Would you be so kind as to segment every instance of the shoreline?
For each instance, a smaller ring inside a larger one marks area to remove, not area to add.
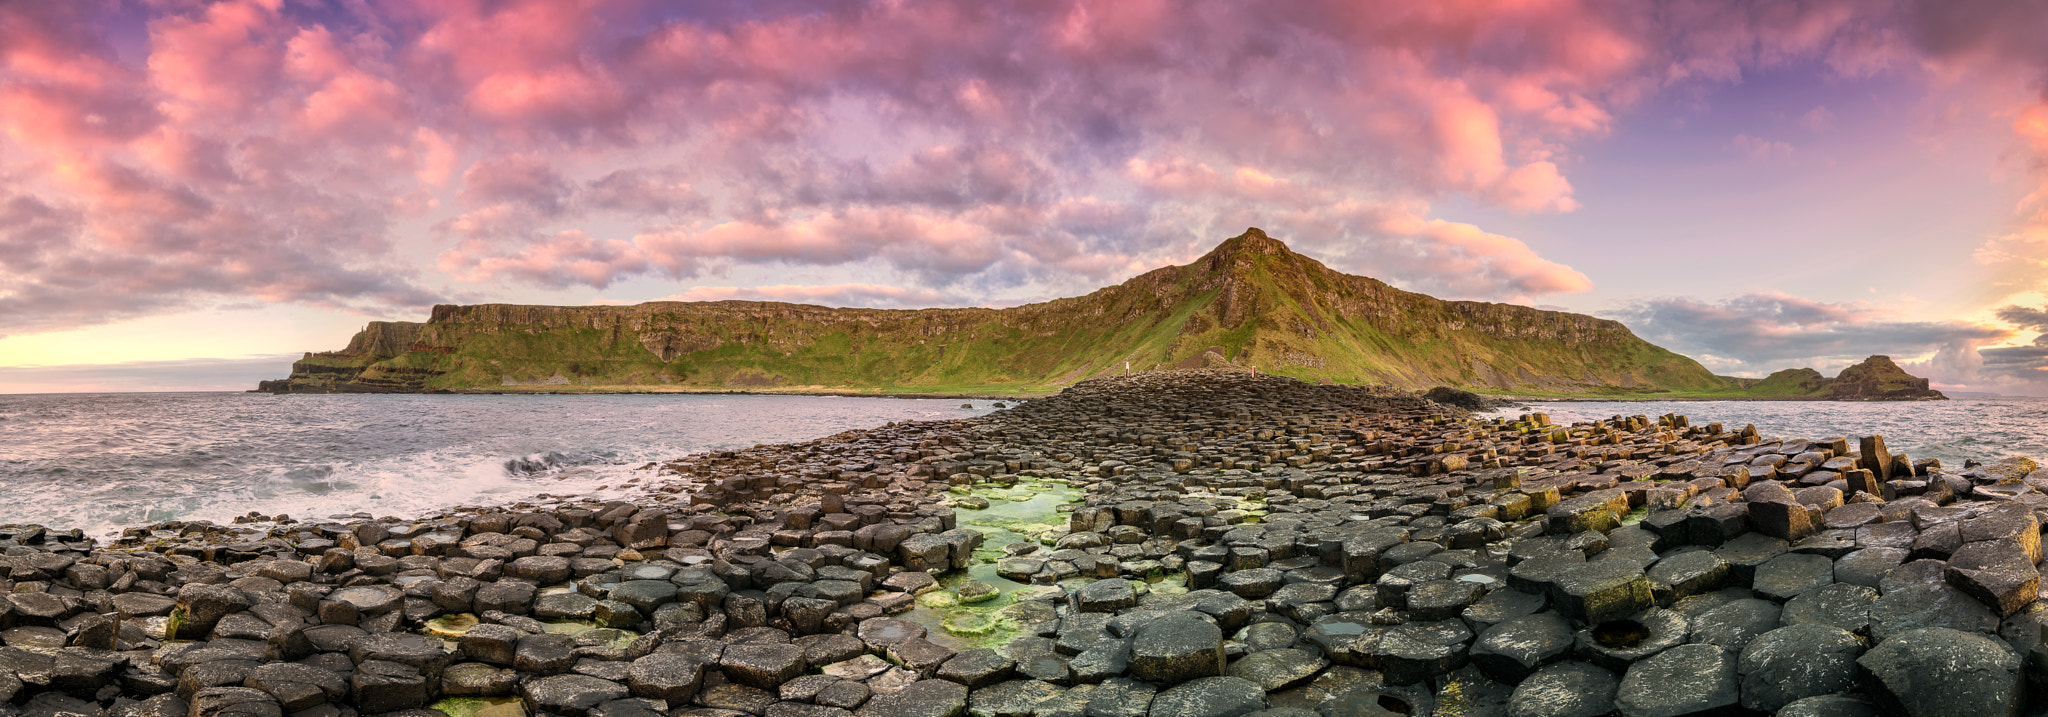
[[[45,531],[0,530],[7,543],[17,625],[3,633],[9,643],[62,652],[84,675],[27,685],[1,701],[127,709],[123,717],[300,713],[320,707],[366,714],[432,707],[454,717],[510,717],[499,708],[587,717],[646,710],[696,717],[730,712],[877,717],[956,714],[970,704],[1150,704],[1154,714],[1219,703],[1343,712],[1372,705],[1430,714],[1440,694],[1554,711],[1552,700],[1591,700],[1588,714],[1627,700],[1660,700],[1690,712],[1744,705],[1775,712],[1798,695],[1856,701],[1926,699],[1948,678],[1937,664],[1857,679],[1855,661],[1779,677],[1768,694],[1720,676],[1670,686],[1635,673],[1721,675],[1728,650],[1680,647],[1684,635],[1753,602],[1794,614],[1823,589],[1829,604],[1879,599],[1868,581],[1892,580],[1883,600],[1937,601],[1942,610],[1865,608],[1861,626],[1759,627],[1744,639],[1805,644],[1868,633],[1871,657],[1934,647],[1975,650],[1971,668],[2013,686],[1944,696],[1965,712],[2005,713],[2031,668],[1998,636],[1999,618],[2026,619],[2041,584],[2031,562],[1929,572],[1920,556],[1989,561],[2039,547],[2043,479],[2026,458],[1958,470],[1887,453],[1881,440],[1777,440],[1672,416],[1559,426],[1507,418],[1483,419],[1391,391],[1217,371],[1181,371],[1092,380],[987,417],[901,422],[800,443],[701,453],[663,463],[634,500],[452,509],[432,518],[302,523],[265,529],[173,524],[131,528],[111,547]],[[959,525],[981,505],[1042,483],[1065,483],[1081,495],[1027,541],[997,546]],[[1514,635],[1556,634],[1569,658],[1509,659],[1491,647]],[[301,671],[287,662],[333,673],[341,688],[291,691],[255,671]],[[1666,648],[1646,652],[1583,638],[1626,622]],[[1603,679],[1606,691],[1569,687]]]

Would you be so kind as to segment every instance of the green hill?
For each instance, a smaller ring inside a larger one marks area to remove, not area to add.
[[[1741,392],[1694,361],[1644,342],[1616,321],[1507,304],[1441,300],[1334,271],[1252,228],[1189,265],[1161,268],[1088,295],[1004,309],[860,309],[749,301],[654,302],[632,306],[561,307],[512,305],[436,306],[428,322],[372,322],[341,351],[306,355],[287,379],[263,382],[259,390],[278,392],[411,392],[441,390],[755,390],[957,394],[1028,394],[1052,392],[1081,379],[1133,370],[1232,364],[1314,381],[1383,384],[1410,390],[1444,384],[1493,394],[1655,396]]]

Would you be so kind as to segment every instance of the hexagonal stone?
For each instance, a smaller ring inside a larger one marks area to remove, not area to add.
[[[1727,561],[1713,551],[1691,550],[1666,556],[1647,571],[1646,576],[1650,582],[1654,600],[1657,604],[1667,606],[1679,599],[1720,590],[1730,583],[1731,571]]]
[[[1773,558],[1757,567],[1752,584],[1752,590],[1756,597],[1782,602],[1804,592],[1833,583],[1833,561],[1826,557],[1819,555],[1797,553],[1788,553]]]
[[[938,678],[955,682],[972,689],[978,689],[1007,679],[1014,672],[1015,660],[993,649],[979,648],[962,652],[943,663],[935,674]]]
[[[520,691],[530,711],[582,717],[600,704],[608,701],[626,697],[631,693],[627,687],[614,682],[579,674],[542,677],[526,681],[520,686]]]
[[[1227,670],[1227,675],[1244,679],[1259,685],[1264,692],[1274,692],[1304,683],[1311,679],[1330,662],[1321,655],[1300,649],[1283,648],[1262,651],[1250,654],[1230,664]]]
[[[1938,627],[1985,634],[1995,632],[1999,623],[1998,616],[1976,599],[1944,583],[1920,583],[1885,592],[1870,608],[1872,639],[1882,642],[1895,634],[1923,628]]]
[[[532,610],[534,617],[542,620],[557,621],[571,620],[576,621],[586,621],[590,619],[598,600],[582,593],[572,592],[558,592],[540,595],[533,603]]]
[[[1217,625],[1190,615],[1175,613],[1151,622],[1140,628],[1133,640],[1129,669],[1132,676],[1145,681],[1170,685],[1201,677],[1221,675],[1225,666],[1221,629]]]
[[[1266,695],[1256,684],[1240,678],[1224,676],[1198,678],[1163,691],[1153,698],[1148,717],[1241,717],[1263,709],[1267,704]]]
[[[1850,695],[1837,694],[1803,698],[1788,704],[1774,717],[1878,717],[1876,707],[1868,698],[1861,695]]]
[[[1705,644],[1690,644],[1675,647],[1631,665],[1616,691],[1615,706],[1625,717],[1673,717],[1705,713],[1730,707],[1740,702],[1734,657],[1716,646]]]
[[[539,634],[523,636],[518,641],[513,662],[514,668],[523,673],[546,674],[556,674],[569,671],[574,665],[577,658],[575,654],[576,642],[572,636],[560,634]]]
[[[628,669],[627,683],[633,695],[667,701],[678,704],[686,702],[693,697],[701,685],[706,663],[700,656],[685,653],[661,651],[633,660]]]
[[[1850,632],[1822,624],[1806,623],[1779,628],[1756,638],[1741,652],[1736,669],[1741,681],[1741,703],[1747,708],[1775,713],[1791,702],[1808,697],[1847,691],[1854,687],[1858,672],[1856,661],[1863,651],[1862,643]]]
[[[567,581],[572,575],[571,563],[568,558],[557,556],[541,556],[537,555],[519,558],[506,565],[503,571],[507,577],[530,581],[539,585],[552,585]]]
[[[965,712],[969,693],[968,688],[949,681],[932,679],[913,682],[894,692],[874,694],[857,713],[857,717],[958,717]]]
[[[2011,716],[2019,714],[2023,698],[2022,659],[2001,641],[1982,635],[1938,627],[1904,630],[1885,639],[1856,661],[1866,674],[1864,684],[1886,712],[1918,716],[1947,715]]]
[[[348,695],[348,683],[341,675],[326,669],[295,663],[269,663],[257,667],[250,671],[242,686],[263,690],[276,698],[284,710],[294,712],[344,698]]]
[[[1138,601],[1129,581],[1114,578],[1097,581],[1085,586],[1074,594],[1074,607],[1083,612],[1110,613],[1136,606]]]
[[[1615,699],[1620,680],[1612,673],[1595,665],[1574,661],[1565,661],[1543,667],[1517,685],[1509,700],[1509,714],[1515,717],[1598,717],[1612,713],[1616,709]]]
[[[1412,619],[1428,621],[1458,618],[1468,606],[1476,602],[1483,595],[1484,589],[1477,583],[1464,580],[1433,580],[1418,584],[1411,589],[1407,597],[1408,608]]]
[[[1787,552],[1789,544],[1784,540],[1755,532],[1745,533],[1722,544],[1715,552],[1729,563],[1732,585],[1747,587],[1751,585],[1756,567],[1779,555]]]
[[[1877,591],[1867,587],[1845,583],[1836,583],[1804,594],[1787,602],[1781,615],[1782,625],[1820,624],[1858,633],[1866,630],[1870,623],[1870,610],[1879,597]]]
[[[2041,576],[2019,541],[2010,539],[1966,543],[1950,557],[1945,575],[1949,583],[1976,598],[2001,616],[2012,614],[2037,598],[2041,587]]]
[[[1636,616],[1596,624],[1578,632],[1574,650],[1579,659],[1616,672],[1625,672],[1631,664],[1686,642],[1689,632],[1689,622],[1684,615],[1675,611],[1654,608]]]
[[[1858,585],[1874,589],[1878,588],[1883,578],[1893,570],[1903,564],[1909,554],[1908,550],[1899,548],[1871,547],[1849,553],[1835,562],[1834,577],[1837,582]]]
[[[806,666],[803,648],[790,644],[732,644],[725,647],[719,659],[719,667],[726,677],[732,682],[764,690],[775,690],[783,683],[803,673]]]
[[[1651,585],[1640,568],[1628,561],[1593,561],[1555,577],[1549,591],[1552,606],[1568,618],[1583,622],[1595,623],[1625,617],[1640,612],[1653,604]]]
[[[1472,633],[1458,620],[1446,620],[1435,622],[1412,622],[1388,629],[1372,649],[1372,653],[1379,663],[1386,682],[1391,685],[1411,685],[1455,670],[1467,664],[1466,643],[1472,639]]]
[[[1506,621],[1493,626],[1482,633],[1469,652],[1469,660],[1490,678],[1510,684],[1521,683],[1542,666],[1569,656],[1573,648],[1575,637],[1568,623],[1554,612],[1543,612]]]
[[[1272,594],[1285,584],[1284,572],[1270,568],[1257,568],[1226,574],[1219,582],[1219,587],[1247,600],[1262,599]]]
[[[1012,680],[972,691],[968,698],[969,714],[988,717],[1034,717],[1038,712],[1039,705],[1063,693],[1063,688],[1038,680]]]
[[[441,694],[448,696],[497,696],[514,694],[520,675],[515,671],[483,663],[467,662],[450,665],[443,673],[441,684]]]
[[[211,687],[199,691],[190,699],[190,717],[281,717],[283,713],[281,706],[270,694],[255,689],[239,687]],[[84,708],[56,709],[45,711],[35,709],[37,701],[31,701],[27,708],[29,714],[96,714],[97,710],[88,711]]]
[[[665,580],[629,580],[613,586],[608,592],[607,597],[633,606],[645,614],[651,614],[662,605],[673,601],[677,593],[677,586]]]
[[[413,667],[397,663],[374,660],[358,664],[350,680],[353,702],[359,711],[382,713],[425,706],[429,698],[430,688],[426,677]]]
[[[1782,607],[1767,600],[1742,599],[1726,603],[1702,613],[1691,620],[1691,641],[1695,643],[1711,644],[1732,652],[1738,652],[1756,637],[1780,626]]]

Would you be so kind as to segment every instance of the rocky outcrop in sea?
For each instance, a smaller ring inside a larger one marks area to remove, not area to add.
[[[2039,568],[2048,476],[2025,458],[1953,468],[1888,452],[1881,437],[1785,439],[1669,414],[1557,427],[1541,414],[1486,419],[1408,394],[1197,369],[1098,380],[976,420],[898,423],[804,443],[704,454],[651,468],[643,498],[457,509],[419,520],[352,516],[228,526],[181,522],[136,528],[104,546],[73,530],[0,527],[0,715],[128,717],[437,717],[846,717],[1057,716],[1070,717],[1331,717],[1358,715],[2020,714],[2048,681]]]

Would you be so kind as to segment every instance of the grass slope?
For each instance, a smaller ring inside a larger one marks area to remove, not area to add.
[[[265,382],[263,390],[784,391],[1014,395],[1052,392],[1081,379],[1123,371],[1225,362],[1308,380],[1391,385],[1404,388],[1450,385],[1484,392],[1529,395],[1661,396],[1743,390],[1688,359],[1642,341],[1616,321],[1505,304],[1444,301],[1329,269],[1253,228],[1187,266],[1165,267],[1091,294],[1007,309],[840,309],[768,302],[658,302],[626,307],[441,306],[427,323],[374,322],[341,353],[308,356],[285,381]]]

